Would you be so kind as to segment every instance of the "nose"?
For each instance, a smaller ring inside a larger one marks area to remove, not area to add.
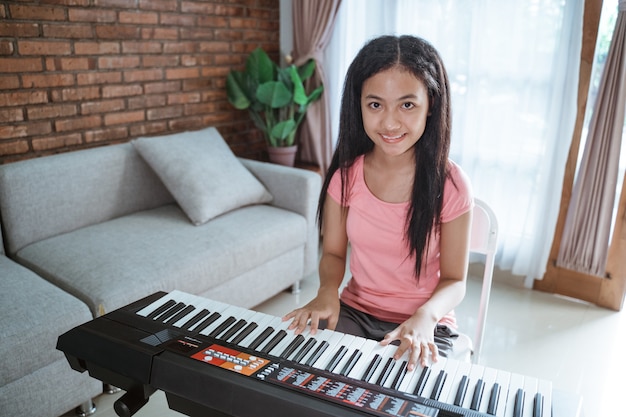
[[[400,128],[401,124],[400,119],[396,111],[390,110],[386,110],[383,114],[381,121],[381,127],[388,131],[393,131]]]

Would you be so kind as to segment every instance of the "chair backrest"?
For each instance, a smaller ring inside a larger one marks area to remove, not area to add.
[[[474,339],[474,346],[472,360],[475,363],[479,361],[483,341],[488,307],[490,295],[497,247],[498,229],[497,219],[494,212],[484,201],[475,198],[475,204],[473,213],[470,242],[470,253],[476,253],[485,255],[485,262],[481,294],[476,331]]]

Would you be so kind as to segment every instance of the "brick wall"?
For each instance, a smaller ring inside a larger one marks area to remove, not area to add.
[[[0,163],[106,144],[124,142],[136,137],[162,135],[171,132],[197,129],[207,126],[216,126],[237,155],[264,160],[264,142],[250,121],[246,111],[236,111],[225,98],[225,78],[231,68],[242,69],[248,53],[260,45],[275,59],[279,55],[279,0],[41,0],[0,2]]]

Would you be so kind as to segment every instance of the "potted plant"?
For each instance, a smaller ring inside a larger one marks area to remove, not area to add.
[[[308,106],[319,98],[323,91],[323,85],[319,86],[309,94],[305,91],[304,83],[313,73],[315,69],[315,60],[310,60],[299,67],[292,64],[282,68],[272,61],[263,49],[257,48],[247,58],[245,70],[241,71],[232,70],[228,75],[226,84],[228,100],[236,108],[241,110],[247,109],[256,127],[263,132],[269,151],[273,149],[289,147],[293,150],[293,158],[295,158],[296,134],[298,128],[305,117]]]

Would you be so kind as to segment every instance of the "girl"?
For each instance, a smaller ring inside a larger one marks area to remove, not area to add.
[[[283,320],[292,320],[289,327],[299,334],[310,324],[312,334],[322,327],[381,341],[382,345],[399,344],[394,357],[398,360],[406,351],[409,357],[408,369],[413,370],[419,361],[425,366],[429,354],[435,362],[440,350],[450,346],[456,325],[452,309],[464,298],[473,197],[468,179],[459,167],[448,158],[450,140],[451,114],[448,78],[443,64],[436,50],[424,40],[410,36],[384,36],[368,42],[357,55],[347,72],[342,100],[338,143],[323,185],[318,208],[318,221],[323,237],[321,258],[319,268],[320,286],[316,297],[306,305],[287,314]],[[350,263],[351,278],[339,297],[339,290],[345,271],[348,242],[351,248]]]

